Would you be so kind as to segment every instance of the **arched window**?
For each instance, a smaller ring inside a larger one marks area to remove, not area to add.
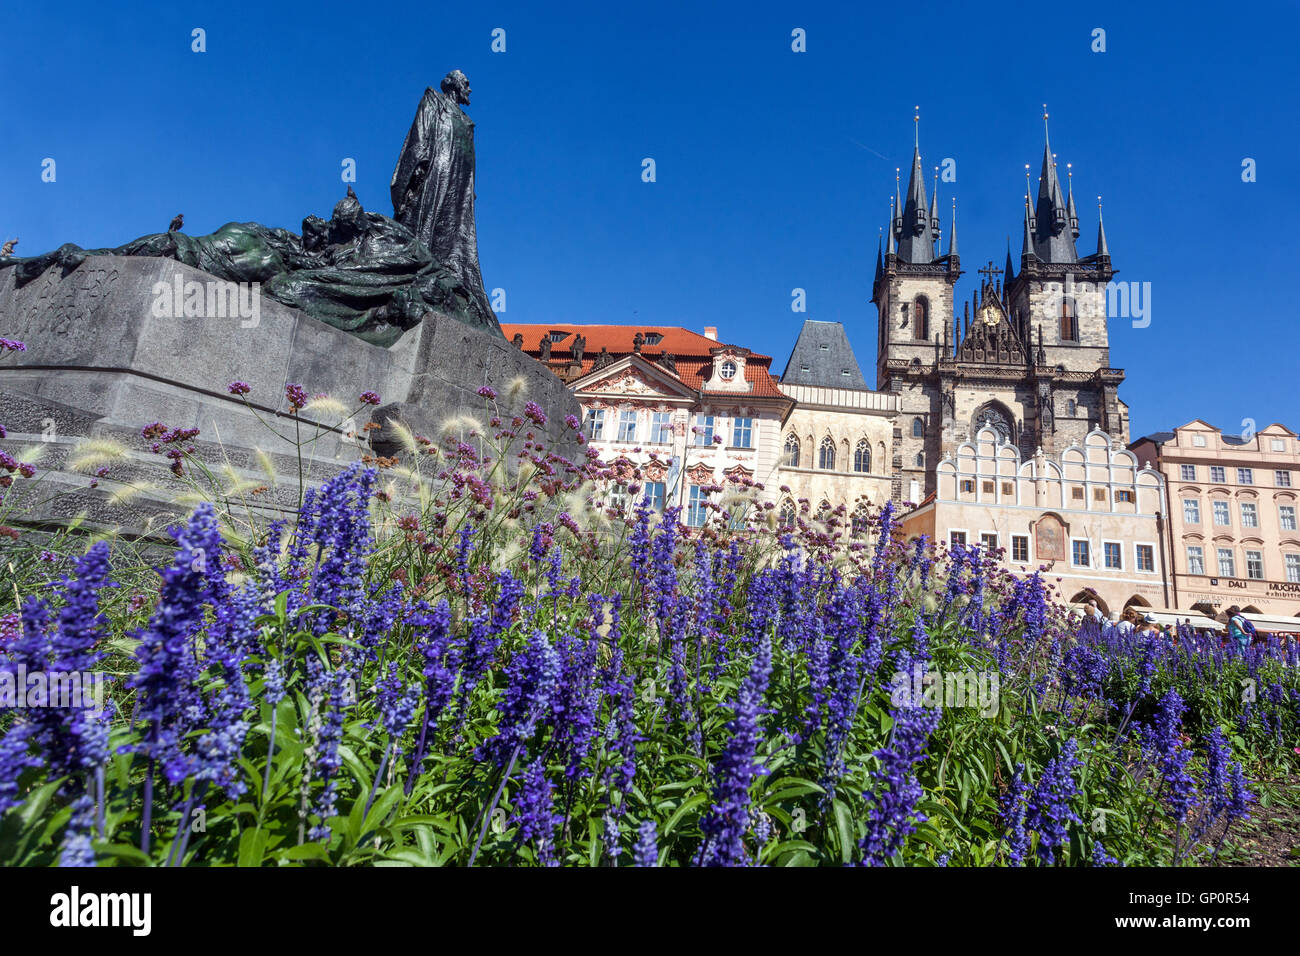
[[[919,468],[924,468],[924,453],[918,453],[915,458],[915,466]]]
[[[833,471],[835,468],[835,459],[836,455],[835,444],[829,436],[823,439],[819,448],[819,454],[818,467],[823,470]]]
[[[870,526],[870,518],[868,506],[864,502],[856,507],[852,515],[850,533],[852,538],[860,540],[867,538]]]
[[[918,296],[913,302],[913,335],[915,340],[925,340],[929,338],[928,332],[929,326],[929,315],[928,300],[922,296]]]
[[[912,437],[919,438],[924,436],[924,422],[922,418],[916,416],[912,423]]]
[[[870,473],[871,454],[868,442],[864,438],[857,443],[854,454],[853,467],[854,471],[860,473]]]
[[[1077,306],[1072,298],[1066,297],[1061,300],[1060,315],[1060,340],[1074,342],[1078,340]]]
[[[800,463],[800,443],[796,435],[790,434],[786,439],[784,448],[785,458],[785,464],[791,467],[799,467]]]
[[[823,500],[819,506],[816,515],[816,520],[823,523],[828,523],[832,518],[834,511],[829,501]]]
[[[794,528],[796,520],[796,510],[793,502],[787,498],[782,503],[779,509],[778,516],[778,527],[782,529]]]

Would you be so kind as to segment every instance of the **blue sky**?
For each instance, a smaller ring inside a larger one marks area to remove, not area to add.
[[[868,380],[874,380],[875,309],[869,297],[879,232],[887,218],[895,168],[911,161],[913,105],[921,106],[921,143],[926,169],[955,158],[958,181],[940,184],[945,240],[955,191],[966,299],[987,259],[1002,263],[1009,235],[1018,258],[1024,163],[1042,158],[1041,103],[1048,103],[1058,163],[1073,163],[1083,254],[1094,251],[1097,193],[1104,196],[1108,240],[1119,279],[1151,283],[1151,326],[1111,322],[1112,365],[1126,368],[1133,437],[1200,417],[1233,432],[1247,419],[1300,429],[1292,380],[1298,341],[1293,293],[1299,247],[1296,4],[1209,5],[1051,4],[707,4],[277,3],[10,4],[0,36],[0,231],[29,256],[67,242],[103,247],[161,230],[180,211],[191,235],[249,219],[298,231],[305,215],[327,216],[342,193],[341,161],[355,158],[362,205],[390,215],[389,178],[422,90],[456,67],[471,78],[478,159],[478,232],[485,287],[506,289],[505,321],[717,325],[722,338],[774,356],[780,371],[804,317],[843,321]],[[791,289],[807,290],[807,316],[791,313]],[[190,52],[193,27],[207,31],[207,53]],[[57,182],[40,181],[45,156],[57,160]],[[790,50],[794,28],[806,30],[807,53]],[[1094,28],[1106,30],[1106,53],[1090,51]],[[490,50],[494,28],[506,30],[506,53]],[[1245,157],[1257,163],[1257,182],[1241,182]],[[656,162],[657,182],[640,179],[645,157]]]

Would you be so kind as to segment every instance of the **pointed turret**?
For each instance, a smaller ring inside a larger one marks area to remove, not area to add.
[[[899,245],[899,256],[905,262],[919,264],[930,263],[934,258],[933,233],[929,219],[929,207],[924,186],[922,166],[919,147],[915,147],[909,182],[908,193],[901,211],[895,221]]]
[[[1072,171],[1067,171],[1068,185],[1067,212],[1069,227],[1073,238],[1077,239],[1080,234],[1078,217],[1073,197],[1072,184]],[[1066,164],[1068,169],[1070,164]]]
[[[890,226],[888,230],[888,243],[886,253],[889,257],[896,255],[895,240],[895,231],[897,222],[894,203],[893,199],[891,199],[890,221]]]
[[[1034,217],[1035,221],[1034,241],[1035,253],[1040,260],[1050,263],[1072,263],[1077,261],[1077,255],[1070,231],[1070,213],[1060,184],[1047,130],[1047,112],[1044,106],[1045,145]]]
[[[1023,236],[1021,257],[1022,261],[1022,269],[1027,261],[1036,257],[1035,249],[1033,240],[1032,221],[1029,212],[1028,197],[1026,197]]]
[[[1104,258],[1109,259],[1109,252],[1104,229],[1100,199],[1099,197],[1098,209],[1099,213],[1097,248],[1096,254],[1098,259]]]
[[[883,241],[883,236],[878,236],[878,243],[877,258],[873,283],[878,283],[883,273],[882,245]]]
[[[950,259],[958,259],[957,221],[956,223],[956,203],[954,197],[952,208],[952,222],[948,255]]]
[[[1011,252],[1010,242],[1008,235],[1007,242],[1006,260],[1004,270],[1005,280],[1005,284],[1009,286],[1014,277],[1014,270]]]

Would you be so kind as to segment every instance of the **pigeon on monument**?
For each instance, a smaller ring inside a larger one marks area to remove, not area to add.
[[[168,231],[171,232],[179,232],[183,226],[183,214],[178,214],[171,220]]]

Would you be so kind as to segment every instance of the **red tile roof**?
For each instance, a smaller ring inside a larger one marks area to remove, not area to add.
[[[524,336],[524,351],[536,358],[540,356],[540,342],[552,332],[568,332],[564,340],[554,343],[548,367],[568,383],[593,371],[596,358],[604,348],[614,361],[633,353],[633,339],[638,332],[646,336],[656,332],[662,338],[654,344],[644,344],[639,355],[648,362],[658,365],[660,359],[666,352],[674,357],[677,377],[689,388],[709,392],[708,382],[713,366],[712,350],[727,345],[690,330],[677,327],[628,325],[502,324],[502,330],[509,341],[518,333]],[[745,379],[754,386],[746,397],[785,397],[770,369],[771,357],[750,352],[745,359]],[[571,342],[580,333],[586,340],[583,357],[580,365],[571,361]],[[727,391],[728,396],[740,397],[735,392]]]

